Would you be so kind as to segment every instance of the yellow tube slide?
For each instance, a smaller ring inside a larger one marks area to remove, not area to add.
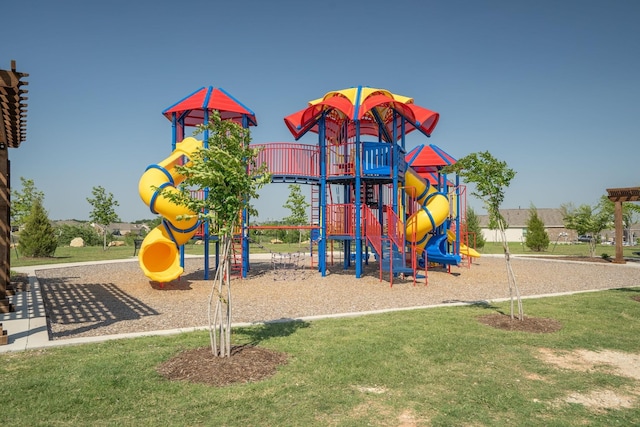
[[[412,191],[411,188],[415,189],[415,198],[417,202],[421,204],[422,208],[415,213],[407,220],[406,233],[407,239],[411,241],[415,237],[415,241],[418,249],[424,249],[428,239],[428,232],[439,226],[446,220],[449,215],[449,202],[447,197],[443,194],[438,192],[430,183],[420,176],[411,168],[407,168],[405,175],[405,187],[408,191]]]
[[[162,283],[166,283],[176,279],[183,273],[183,269],[180,265],[179,246],[185,243],[194,235],[198,228],[198,219],[195,213],[190,211],[185,207],[176,205],[159,193],[166,188],[170,191],[179,192],[176,188],[185,178],[176,172],[175,166],[188,162],[191,155],[198,149],[202,147],[202,141],[189,137],[176,145],[176,149],[164,160],[158,164],[149,166],[139,181],[139,193],[142,199],[150,208],[152,213],[158,214],[163,217],[163,222],[149,233],[144,239],[139,252],[139,264],[144,273],[149,279]],[[175,218],[182,215],[194,215],[191,219],[179,221]]]
[[[475,258],[482,256],[475,249],[467,247],[467,246],[462,243],[460,243],[460,253],[464,255],[466,255],[470,257],[477,257]],[[447,238],[449,242],[454,243],[456,239],[456,234],[451,230],[447,230]]]

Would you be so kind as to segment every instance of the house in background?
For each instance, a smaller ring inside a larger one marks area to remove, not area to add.
[[[573,243],[578,241],[578,235],[575,230],[569,230],[565,228],[561,209],[557,208],[536,208],[538,216],[543,223],[548,234],[551,243]],[[520,209],[502,209],[500,210],[507,223],[508,227],[506,231],[507,241],[524,243],[530,212],[529,208]],[[488,215],[478,215],[479,222],[483,236],[487,242],[500,242],[499,231],[489,229],[489,219]],[[603,230],[600,234],[600,242],[606,244],[614,244],[615,232],[615,228]],[[636,223],[631,225],[628,231],[631,237],[630,241],[635,245],[640,235],[640,224]]]
[[[536,208],[538,216],[545,225],[545,229],[549,236],[550,242],[566,243],[575,242],[578,236],[575,231],[566,229],[564,225],[562,211],[557,208]],[[508,227],[506,230],[507,241],[512,242],[524,242],[527,228],[527,223],[530,216],[530,208],[520,209],[501,209],[500,211],[507,223]],[[497,242],[501,241],[498,230],[493,230],[489,229],[489,215],[478,215],[478,217],[483,236],[487,242]]]
[[[130,233],[133,233],[137,235],[142,235],[148,233],[150,230],[149,226],[145,224],[121,223],[111,223],[107,229],[110,234],[124,236]],[[53,227],[65,225],[78,227],[87,226],[87,225],[93,227],[98,234],[102,234],[102,226],[87,221],[69,220],[57,220],[52,222]]]
[[[143,235],[149,232],[150,230],[149,226],[145,224],[119,223],[111,223],[108,228],[110,232],[115,235],[120,235],[124,236],[128,234],[132,233],[136,235]]]

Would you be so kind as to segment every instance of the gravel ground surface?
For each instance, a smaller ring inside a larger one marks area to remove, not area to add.
[[[269,261],[252,262],[250,278],[232,280],[233,322],[256,322],[313,316],[497,299],[508,297],[507,279],[504,257],[487,256],[476,260],[471,266],[451,267],[451,274],[443,270],[429,270],[427,286],[423,279],[414,286],[412,279],[395,279],[391,288],[386,274],[380,282],[376,262],[366,267],[364,277],[356,280],[353,269],[345,271],[341,265],[333,266],[324,278],[312,269],[284,271],[275,274]],[[136,262],[127,262],[38,270],[37,274],[41,287],[53,339],[199,327],[207,325],[207,302],[212,282],[203,280],[203,258],[188,258],[185,263],[185,273],[180,280],[161,286],[145,277]],[[640,265],[636,262],[623,265],[606,263],[568,262],[530,258],[512,258],[512,263],[522,295],[526,296],[623,287],[640,286]]]

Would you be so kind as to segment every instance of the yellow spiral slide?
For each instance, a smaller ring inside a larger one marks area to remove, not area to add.
[[[188,241],[198,229],[199,221],[196,214],[185,207],[177,205],[160,194],[164,191],[178,192],[177,186],[184,180],[184,176],[177,173],[175,169],[176,165],[188,164],[193,153],[202,147],[202,141],[189,137],[176,144],[176,148],[169,157],[157,164],[149,166],[139,181],[139,193],[142,199],[150,208],[151,212],[163,216],[163,221],[146,236],[140,248],[139,257],[139,264],[144,273],[149,279],[162,283],[166,283],[176,279],[184,272],[180,264],[179,247]],[[193,215],[191,218],[178,221],[177,216]]]
[[[416,201],[422,205],[422,208],[415,213],[408,219],[406,228],[407,238],[411,241],[414,234],[416,245],[420,252],[424,249],[430,237],[429,232],[442,224],[447,218],[450,212],[449,199],[442,193],[438,192],[436,188],[423,178],[412,168],[407,168],[405,176],[405,185],[406,189],[413,188],[416,193],[415,197]],[[472,257],[480,257],[480,253],[460,242],[460,253]],[[456,242],[456,234],[451,230],[447,230],[447,238],[450,243]]]
[[[422,207],[407,220],[406,235],[410,241],[415,237],[416,245],[420,252],[424,249],[429,237],[429,232],[439,226],[446,220],[449,215],[449,203],[448,198],[423,178],[412,168],[407,168],[405,175],[405,188],[415,191],[415,199]]]

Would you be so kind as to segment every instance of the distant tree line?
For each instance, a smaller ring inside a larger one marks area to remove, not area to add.
[[[19,231],[18,236],[19,252],[26,257],[52,257],[58,245],[69,245],[74,238],[81,237],[86,246],[96,246],[102,243],[105,249],[112,237],[108,232],[107,225],[120,220],[114,209],[118,204],[111,193],[107,193],[103,187],[99,186],[92,189],[93,198],[86,199],[92,206],[91,219],[101,227],[102,237],[95,228],[87,224],[75,225],[64,224],[57,226],[53,226],[44,207],[44,193],[37,189],[33,180],[20,177],[21,185],[21,191],[11,189],[11,201],[10,218],[13,231]]]

